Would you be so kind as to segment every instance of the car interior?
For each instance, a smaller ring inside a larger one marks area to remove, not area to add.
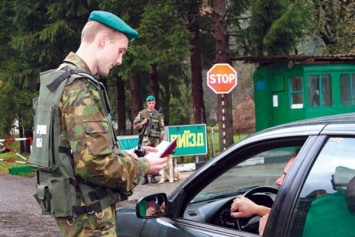
[[[282,145],[276,145],[266,146],[262,149],[249,151],[237,152],[230,159],[239,159],[244,161],[225,167],[221,175],[213,180],[193,197],[184,210],[183,217],[185,219],[233,229],[245,231],[253,233],[258,233],[259,223],[260,216],[253,216],[249,218],[237,218],[231,217],[231,205],[234,199],[239,195],[243,195],[259,205],[263,205],[271,208],[278,192],[278,187],[275,182],[282,174],[285,165],[291,157],[297,155],[295,151],[299,151],[300,147],[303,143],[298,141],[296,144],[289,143]],[[242,158],[240,154],[243,154]]]

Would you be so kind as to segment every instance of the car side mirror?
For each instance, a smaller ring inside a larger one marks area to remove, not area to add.
[[[167,196],[165,193],[157,193],[159,194],[155,194],[144,197],[139,199],[136,205],[136,214],[138,218],[144,219],[155,218],[165,216],[166,212]]]

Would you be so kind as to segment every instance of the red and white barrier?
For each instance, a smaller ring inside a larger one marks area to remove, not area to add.
[[[26,137],[28,138],[10,138],[0,139],[0,142],[7,142],[22,141],[26,141],[24,140],[30,141],[30,146],[32,146],[32,138],[30,137]]]
[[[0,159],[0,161],[8,162],[23,163],[23,164],[27,163],[27,158],[23,156],[14,150],[12,149],[8,146],[3,143],[5,142],[9,142],[22,141],[26,141],[26,140],[30,142],[30,148],[32,151],[32,138],[30,137],[26,138],[12,138],[0,139],[0,145],[1,145],[10,151],[14,153],[25,161],[17,161],[13,159]]]

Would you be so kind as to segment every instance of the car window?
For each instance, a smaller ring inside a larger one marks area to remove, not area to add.
[[[293,156],[299,148],[294,146],[290,147],[284,147],[265,151],[253,156],[241,163],[233,167],[211,183],[198,194],[191,202],[195,202],[212,199],[223,195],[227,196],[240,194],[253,187],[260,186],[272,186],[277,187],[274,182],[283,174],[283,169],[288,160]]]
[[[192,198],[190,202],[187,206],[184,212],[183,217],[187,219],[210,224],[254,233],[258,233],[258,222],[255,222],[254,226],[249,226],[245,223],[246,228],[241,228],[241,223],[237,222],[235,218],[231,217],[231,213],[230,209],[233,201],[238,195],[242,195],[258,187],[266,187],[265,193],[258,193],[249,198],[257,204],[271,207],[278,191],[278,186],[274,183],[284,174],[284,167],[291,157],[296,156],[300,148],[299,143],[291,146],[289,142],[287,146],[279,146],[275,148],[264,146],[262,151],[257,152],[258,149],[252,149],[243,152],[243,161],[226,169],[223,174],[212,181]],[[233,158],[242,160],[239,156],[241,154],[235,154]]]
[[[319,154],[309,173],[298,198],[295,210],[292,215],[291,226],[288,236],[355,236],[355,230],[354,226],[355,220],[355,144],[355,138],[341,137],[330,137]]]

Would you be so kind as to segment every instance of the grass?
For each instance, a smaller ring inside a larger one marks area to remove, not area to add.
[[[16,161],[26,161],[20,157],[13,152],[7,152],[5,153],[0,153],[0,173],[4,173],[8,174],[9,172],[9,168],[16,167],[20,167],[25,165],[25,164],[13,162]],[[32,173],[25,173],[23,174],[17,174],[23,176],[33,177],[35,175]],[[29,154],[20,154],[23,156],[28,159]],[[11,149],[15,149],[16,151],[16,147],[13,147],[12,145]]]
[[[215,155],[217,155],[220,153],[219,140],[219,133],[218,128],[214,127],[214,131],[213,136]],[[213,158],[212,143],[212,138],[211,127],[207,127],[207,137],[209,158]],[[249,134],[234,134],[233,137],[233,143],[236,143],[241,140],[245,138]]]

